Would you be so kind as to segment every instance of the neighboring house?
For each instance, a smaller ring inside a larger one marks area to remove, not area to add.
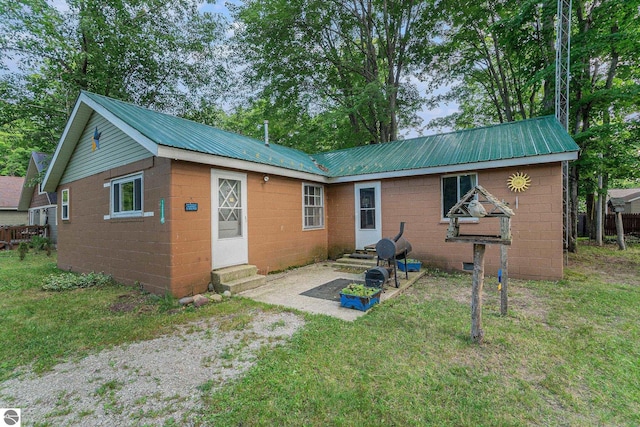
[[[267,145],[260,141],[83,91],[77,100],[44,179],[44,191],[58,191],[58,265],[63,270],[107,272],[124,283],[137,283],[153,293],[171,293],[178,297],[206,290],[212,269],[249,263],[266,273],[321,260],[368,245],[398,232],[400,222],[406,222],[404,237],[414,246],[410,256],[446,269],[462,269],[464,263],[472,261],[472,245],[445,242],[448,225],[447,212],[476,182],[516,212],[511,221],[513,241],[508,252],[510,277],[528,279],[561,279],[563,274],[563,191],[562,162],[576,159],[579,148],[553,116],[475,129],[312,155],[276,144]],[[494,234],[496,225],[486,218],[471,219],[463,224],[471,234]],[[500,264],[499,246],[488,246],[485,260],[487,274],[496,274]],[[513,193],[508,187],[518,175],[526,184]]]
[[[46,192],[42,190],[42,185],[39,181],[43,178],[43,174],[46,170],[51,159],[51,155],[37,152],[32,153],[27,170],[24,184],[20,196],[18,208],[21,211],[28,211],[28,225],[49,225],[48,236],[53,243],[57,243],[57,217],[56,213],[57,205],[57,192]]]
[[[630,189],[609,189],[607,195],[608,199],[613,198],[618,198],[623,199],[625,203],[624,210],[624,214],[631,213],[640,213],[640,188],[632,188]]]
[[[18,210],[18,205],[23,184],[25,182],[25,178],[21,177],[5,176],[0,176],[0,226],[13,225],[22,225],[26,224],[28,218],[26,212],[22,212]]]

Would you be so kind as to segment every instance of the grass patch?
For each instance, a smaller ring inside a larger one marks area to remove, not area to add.
[[[219,304],[211,304],[197,309],[179,309],[175,300],[167,296],[160,297],[142,293],[133,288],[115,284],[57,292],[49,292],[42,290],[43,281],[50,276],[63,276],[69,274],[56,269],[56,252],[49,257],[43,252],[30,254],[21,262],[17,251],[0,251],[0,337],[0,382],[19,373],[18,368],[31,366],[38,372],[45,371],[57,363],[121,344],[149,339],[171,332],[175,326],[194,320],[214,316],[228,317],[233,324],[233,316],[238,315],[242,318],[235,327],[245,323],[245,315],[257,305],[249,300],[231,299]]]
[[[471,276],[464,274],[449,274],[435,270],[404,294],[351,323],[323,316],[307,316],[307,325],[289,344],[265,353],[258,364],[238,383],[218,389],[206,398],[207,406],[202,419],[204,425],[461,425],[640,425],[640,327],[637,321],[640,304],[640,246],[635,246],[623,253],[612,247],[598,248],[581,246],[578,254],[572,256],[563,281],[510,281],[510,314],[502,318],[496,279],[486,278],[483,318],[486,343],[477,346],[470,341],[470,310]]]
[[[201,425],[330,425],[337,426],[382,425],[508,425],[640,425],[640,322],[640,245],[632,245],[623,253],[611,245],[601,248],[581,244],[578,254],[572,254],[563,281],[510,281],[509,314],[501,317],[496,278],[486,278],[483,311],[484,345],[474,345],[470,339],[470,312],[471,276],[433,270],[401,296],[385,303],[352,323],[320,315],[306,315],[307,324],[289,343],[261,352],[256,364],[237,382],[226,385],[222,379],[205,378],[198,388],[204,407],[200,412]],[[190,320],[214,316],[223,331],[244,331],[251,320],[256,307],[266,307],[240,297],[194,310],[167,310],[173,303],[166,297],[148,298],[132,289],[116,285],[62,292],[45,292],[40,289],[43,277],[56,273],[52,258],[32,253],[21,263],[16,255],[0,252],[0,328],[0,381],[15,373],[15,368],[31,364],[41,371],[64,359],[81,356],[113,345],[152,338]],[[118,402],[110,398],[121,385],[97,379],[95,392],[104,395],[104,409],[117,414]],[[222,359],[243,349],[228,348]],[[172,418],[164,425],[178,425]]]

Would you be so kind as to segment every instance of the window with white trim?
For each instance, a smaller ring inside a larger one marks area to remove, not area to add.
[[[116,179],[111,181],[111,217],[122,217],[143,216],[143,176],[141,172],[136,174]]]
[[[69,220],[70,214],[69,216],[70,198],[69,189],[63,189],[61,192],[61,219],[64,220]]]
[[[477,176],[476,172],[471,174],[451,175],[442,177],[442,219],[448,219],[447,214],[452,207],[472,188],[477,184]]]
[[[309,184],[303,184],[303,229],[319,229],[324,227],[324,202],[323,187],[319,185]]]

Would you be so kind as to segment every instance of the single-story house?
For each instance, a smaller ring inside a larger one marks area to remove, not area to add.
[[[51,159],[51,155],[33,151],[31,156],[20,196],[18,207],[19,211],[28,211],[28,225],[49,226],[47,236],[54,244],[57,240],[57,217],[56,213],[57,205],[57,191],[49,192],[43,191],[41,182],[38,182],[42,174],[46,171]]]
[[[624,213],[640,213],[640,188],[632,188],[628,189],[609,189],[607,195],[608,199],[615,198],[622,199],[624,202]]]
[[[513,241],[508,252],[510,277],[528,279],[560,279],[563,274],[563,193],[562,162],[576,159],[579,148],[554,117],[544,117],[499,125],[310,155],[288,147],[271,144],[87,92],[80,93],[44,178],[44,191],[58,191],[58,266],[66,271],[105,271],[124,283],[137,284],[154,293],[170,293],[178,297],[204,291],[210,280],[210,270],[249,263],[265,274],[359,249],[398,232],[400,222],[406,222],[404,236],[414,246],[410,256],[446,269],[462,269],[464,263],[472,261],[472,245],[445,242],[448,225],[447,211],[477,183],[515,211],[511,222]],[[472,234],[495,233],[490,219],[471,219],[463,224]],[[490,245],[485,258],[487,274],[496,274],[500,264],[500,247]]]
[[[25,177],[4,176],[0,176],[0,226],[19,225],[27,224],[27,214],[18,210],[18,205],[22,188],[25,181]]]

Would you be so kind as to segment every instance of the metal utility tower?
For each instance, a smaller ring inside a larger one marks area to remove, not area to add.
[[[565,129],[568,131],[569,122],[568,118],[569,112],[569,91],[570,69],[570,44],[571,22],[572,0],[558,0],[557,7],[556,52],[555,97],[555,116]],[[569,170],[568,161],[563,161],[562,165],[563,179],[563,247],[566,254],[569,246],[570,222],[570,215],[569,208],[570,204],[569,191]]]

